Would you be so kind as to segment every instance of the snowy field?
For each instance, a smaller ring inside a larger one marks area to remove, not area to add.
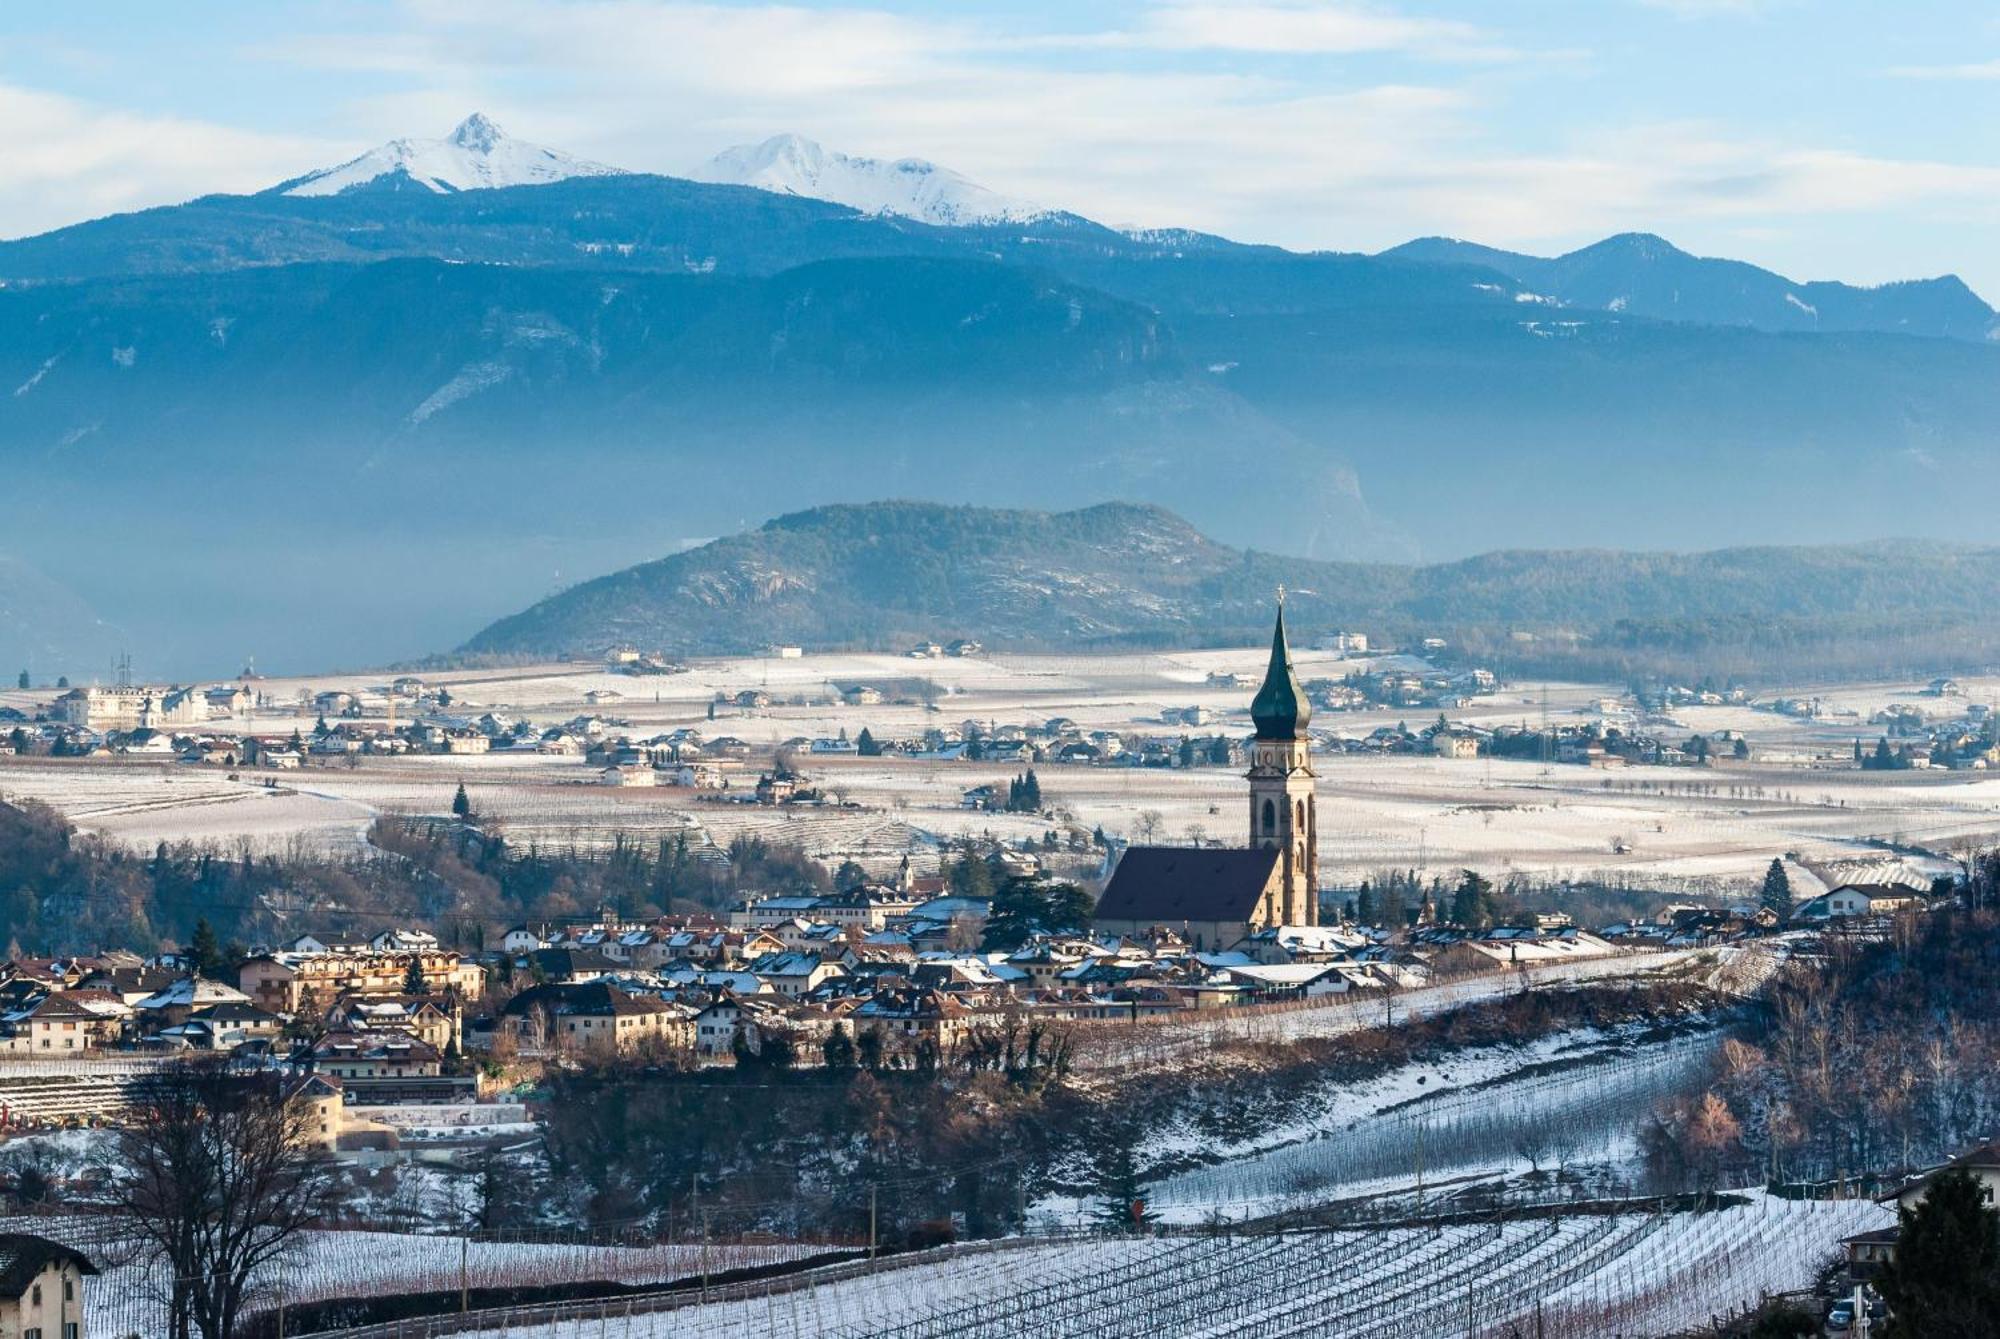
[[[1581,1215],[1410,1228],[1084,1241],[965,1256],[782,1293],[658,1314],[614,1314],[520,1331],[537,1339],[657,1339],[698,1334],[707,1339],[764,1339],[777,1334],[826,1339],[997,1339],[1160,1335],[1284,1339],[1289,1336],[1505,1336],[1519,1327],[1558,1337],[1664,1334],[1755,1304],[1765,1293],[1804,1289],[1844,1236],[1889,1222],[1892,1214],[1870,1202],[1787,1202],[1751,1192],[1748,1205],[1701,1213]]]
[[[254,1288],[253,1310],[269,1307],[281,1292],[288,1306],[337,1298],[457,1291],[463,1278],[471,1289],[608,1280],[629,1284],[655,1284],[716,1271],[811,1255],[827,1247],[795,1244],[684,1244],[629,1247],[478,1241],[464,1243],[456,1237],[347,1231],[309,1233],[303,1250],[281,1268],[269,1270]],[[8,1229],[35,1232],[84,1249],[105,1271],[86,1286],[86,1334],[160,1339],[166,1333],[162,1268],[134,1262],[132,1248],[108,1235],[104,1219],[58,1218],[6,1219]]]
[[[1870,838],[1952,851],[1990,831],[2000,814],[2000,776],[1982,772],[1877,774],[1838,769],[1874,709],[1897,702],[1941,715],[1962,712],[1965,702],[1920,697],[1915,683],[1854,686],[1827,695],[1830,710],[1856,712],[1809,722],[1743,706],[1678,708],[1666,737],[1740,728],[1760,760],[1702,770],[1633,768],[1606,772],[1525,762],[1343,755],[1320,757],[1321,859],[1333,879],[1349,883],[1386,866],[1528,872],[1551,878],[1619,877],[1695,886],[1748,884],[1779,851],[1830,862],[1868,855]],[[971,786],[1004,782],[1020,765],[800,755],[814,782],[853,807],[781,812],[715,802],[675,788],[631,790],[599,786],[582,758],[506,755],[365,759],[281,774],[243,772],[243,781],[161,760],[0,760],[0,795],[46,799],[86,829],[145,850],[165,839],[356,851],[377,815],[442,813],[460,779],[517,840],[599,845],[619,831],[644,839],[685,830],[723,844],[744,830],[800,844],[819,857],[883,864],[965,833],[1038,839],[1048,820],[964,810],[959,797]],[[1207,687],[1210,671],[1259,674],[1266,651],[1251,648],[1155,655],[1009,656],[924,660],[882,654],[697,661],[686,674],[637,678],[577,664],[439,674],[464,716],[494,711],[547,726],[589,713],[615,718],[637,739],[685,726],[746,739],[758,751],[736,769],[740,795],[782,741],[848,733],[910,738],[934,724],[1036,725],[1063,716],[1082,727],[1149,736],[1247,730],[1247,689]],[[1133,769],[1042,765],[1043,794],[1068,823],[1130,837],[1150,828],[1158,841],[1236,840],[1243,820],[1241,783],[1234,769]],[[1518,684],[1450,715],[1485,725],[1601,720],[1600,700],[1618,697],[1607,685]],[[334,687],[360,693],[370,720],[387,719],[387,674],[260,681],[273,706],[236,725],[268,732],[311,731],[314,716],[296,701]],[[1380,710],[1318,715],[1315,726],[1348,738],[1425,713]],[[706,716],[713,697],[754,688],[770,693],[773,707]],[[841,706],[838,690],[866,683],[912,699],[904,705]],[[1336,676],[1367,663],[1307,652],[1298,658],[1302,677]],[[1214,723],[1191,729],[1160,723],[1166,708],[1206,707]],[[1967,682],[1969,701],[2000,699],[2000,680]],[[46,705],[49,694],[0,693],[0,702],[28,709]],[[922,681],[934,685],[934,710],[915,700]],[[593,690],[622,695],[592,706]]]

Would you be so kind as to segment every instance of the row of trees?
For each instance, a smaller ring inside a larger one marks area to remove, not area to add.
[[[16,943],[54,954],[120,945],[143,951],[189,942],[199,920],[226,941],[276,940],[299,929],[338,933],[371,930],[388,921],[433,925],[464,948],[467,927],[591,914],[605,907],[634,919],[694,906],[725,907],[744,889],[786,892],[824,891],[829,885],[827,870],[797,847],[742,834],[721,853],[697,849],[684,834],[649,841],[617,834],[609,847],[516,846],[492,821],[482,821],[461,786],[452,801],[455,823],[423,818],[378,818],[367,835],[374,854],[333,855],[302,839],[260,846],[245,838],[230,845],[161,842],[149,856],[77,831],[57,810],[36,801],[0,802],[0,919]]]
[[[1768,1007],[1744,1035],[1724,1043],[1715,1079],[1705,1091],[1662,1112],[1645,1133],[1654,1170],[1670,1183],[1699,1189],[1741,1178],[1825,1180],[1885,1177],[1942,1161],[2000,1126],[2000,985],[1992,966],[2000,957],[2000,918],[1991,913],[1948,910],[1904,922],[1887,943],[1830,943],[1823,961],[1801,960],[1772,987]]]

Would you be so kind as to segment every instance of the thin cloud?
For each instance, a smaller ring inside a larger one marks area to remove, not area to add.
[[[1220,51],[1280,55],[1340,55],[1394,52],[1438,59],[1484,61],[1516,59],[1519,55],[1473,24],[1452,20],[1413,17],[1376,8],[1301,0],[1180,0],[1155,6],[1129,29],[1046,39],[1053,45],[1175,51]]]
[[[243,130],[185,118],[148,117],[35,90],[0,83],[0,122],[10,129],[0,143],[0,235],[21,236],[102,215],[219,191],[249,191],[268,186],[325,157],[331,147],[322,141]]]
[[[1946,81],[2000,81],[2000,58],[1982,62],[1939,65],[1910,65],[1894,67],[1887,72],[1893,77],[1917,80]]]

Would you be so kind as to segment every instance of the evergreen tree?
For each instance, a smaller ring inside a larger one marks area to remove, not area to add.
[[[1782,920],[1790,917],[1793,904],[1793,895],[1787,874],[1780,859],[1774,858],[1767,869],[1762,885],[1760,900],[1761,906],[1772,911]]]
[[[882,749],[865,725],[860,731],[855,741],[857,756],[868,757],[876,757],[881,755]]]
[[[828,1035],[822,1045],[823,1060],[826,1068],[835,1071],[850,1070],[856,1067],[858,1054],[856,1046],[845,1030],[837,1028]]]
[[[403,993],[413,995],[426,995],[430,993],[428,984],[422,968],[421,955],[413,952],[410,956],[403,985]]]
[[[1381,927],[1393,929],[1405,927],[1409,922],[1408,912],[1401,889],[1392,883],[1383,889],[1378,898],[1377,913]]]
[[[29,671],[25,668],[20,670],[17,681],[18,688],[25,691],[31,687],[31,681]]]
[[[857,1057],[862,1067],[872,1071],[879,1071],[883,1066],[885,1055],[885,1043],[883,1033],[879,1027],[870,1027],[858,1036],[855,1043]]]
[[[60,675],[57,680],[56,688],[66,690],[70,688],[70,682],[66,675]]]
[[[1748,761],[1751,757],[1751,751],[1747,739],[1740,738],[1735,741],[1733,755],[1737,761]]]
[[[1209,753],[1209,761],[1215,766],[1227,766],[1230,761],[1230,750],[1229,743],[1226,737],[1217,735],[1211,743]]]
[[[994,885],[990,868],[985,860],[969,848],[962,851],[950,870],[949,883],[953,896],[983,899],[992,897]]]
[[[1372,925],[1376,923],[1377,908],[1375,895],[1369,883],[1365,880],[1360,887],[1356,901],[1356,919],[1359,924]]]
[[[1107,1132],[1104,1142],[1094,1156],[1098,1201],[1098,1219],[1106,1231],[1125,1233],[1141,1232],[1159,1217],[1145,1207],[1143,1184],[1139,1173],[1137,1157],[1137,1131],[1130,1125],[1122,1122]]]
[[[451,806],[451,811],[454,816],[462,820],[470,819],[472,813],[472,809],[463,781],[458,784]]]
[[[1953,1169],[1932,1178],[1919,1205],[1899,1210],[1900,1232],[1895,1255],[1876,1283],[1892,1314],[1882,1333],[1889,1339],[1972,1339],[2000,1334],[1995,1318],[2000,1316],[2000,1214],[1983,1202],[1983,1184],[1966,1169]]]
[[[1462,879],[1454,893],[1451,914],[1452,923],[1468,929],[1484,929],[1492,925],[1492,884],[1473,870],[1462,870]]]
[[[224,970],[221,947],[215,932],[209,921],[204,917],[197,921],[188,950],[191,969],[196,976],[214,979]]]

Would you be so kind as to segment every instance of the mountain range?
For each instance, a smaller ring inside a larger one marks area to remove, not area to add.
[[[1222,543],[1325,560],[1447,558],[1529,542],[1684,549],[1741,543],[1823,543],[1922,531],[1962,541],[2000,541],[2000,519],[1958,502],[2000,484],[1990,427],[2000,416],[2000,348],[1982,329],[1993,313],[1954,280],[1867,289],[1810,284],[1628,237],[1552,260],[1420,242],[1379,255],[1297,253],[1185,231],[1130,232],[958,188],[956,175],[846,157],[786,138],[740,156],[739,176],[785,166],[754,187],[614,171],[514,140],[474,117],[442,141],[404,141],[250,196],[212,196],[0,243],[0,467],[38,502],[10,515],[9,546],[129,635],[140,673],[215,673],[252,654],[271,669],[384,660],[452,640],[549,592],[780,512],[893,494],[1022,510],[1126,499],[1172,508]]]
[[[461,659],[595,656],[623,644],[683,654],[753,654],[772,641],[798,641],[820,650],[899,651],[916,642],[972,638],[995,650],[1088,650],[1255,644],[1268,633],[1273,587],[1286,586],[1288,620],[1302,645],[1333,630],[1356,630],[1393,645],[1442,634],[1457,650],[1517,665],[1565,662],[1594,673],[1641,673],[1693,657],[1710,673],[1909,668],[1911,633],[1927,633],[1932,666],[2000,653],[2000,634],[1983,615],[2000,575],[2000,549],[1911,544],[1746,548],[1687,554],[1595,550],[1507,551],[1436,565],[1322,562],[1219,545],[1178,516],[1158,507],[1111,503],[1061,513],[885,502],[813,509],[574,586],[485,628],[458,650]]]
[[[795,134],[783,134],[754,145],[739,146],[723,151],[689,175],[696,181],[744,186],[838,203],[871,215],[893,214],[947,226],[1031,221],[1050,212],[1034,205],[1000,195],[947,168],[916,157],[886,161],[837,153]]]

